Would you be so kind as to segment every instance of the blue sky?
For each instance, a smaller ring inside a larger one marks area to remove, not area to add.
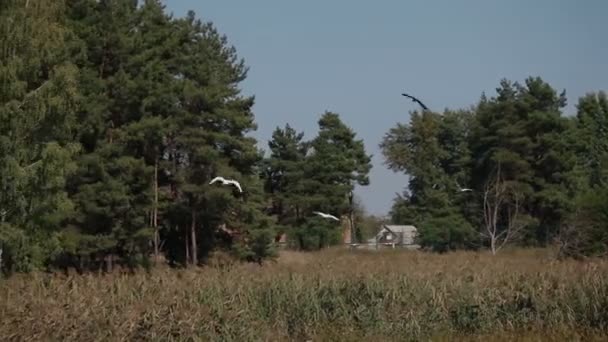
[[[370,186],[356,190],[370,213],[385,214],[390,208],[393,199],[407,184],[407,177],[387,170],[378,146],[384,134],[398,122],[408,122],[410,110],[418,109],[415,105],[401,96],[402,91],[414,94],[434,110],[468,107],[477,101],[482,91],[492,96],[501,78],[522,81],[528,76],[540,76],[558,89],[566,89],[569,101],[568,112],[573,113],[576,100],[587,92],[608,89],[608,20],[608,0],[571,1],[561,0],[508,1],[476,0],[422,0],[398,1],[324,0],[292,1],[166,0],[167,11],[181,17],[191,8],[203,21],[212,21],[221,33],[226,35],[250,68],[249,78],[241,85],[245,94],[256,96],[255,114],[259,129],[254,135],[265,150],[273,129],[288,123],[311,138],[316,134],[318,119],[325,110],[334,111],[364,139],[367,151],[374,155]]]

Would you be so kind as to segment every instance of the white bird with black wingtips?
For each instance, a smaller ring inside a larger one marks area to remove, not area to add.
[[[220,176],[218,176],[211,180],[209,184],[212,184],[216,182],[221,181],[223,185],[232,185],[238,188],[239,192],[243,193],[240,183],[235,180],[231,179],[226,179]]]

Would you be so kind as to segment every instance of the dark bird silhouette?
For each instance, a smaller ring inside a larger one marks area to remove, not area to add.
[[[428,107],[421,102],[420,100],[413,96],[403,93],[402,95],[411,99],[413,100],[411,101],[418,103],[424,110],[428,110]]]

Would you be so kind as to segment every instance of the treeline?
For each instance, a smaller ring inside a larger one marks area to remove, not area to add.
[[[439,251],[463,248],[490,248],[494,253],[510,243],[532,246],[543,246],[558,243],[562,256],[605,255],[608,250],[608,101],[605,92],[591,93],[579,99],[576,115],[565,116],[563,110],[566,105],[565,91],[559,92],[538,77],[529,77],[524,84],[503,80],[496,90],[496,96],[489,98],[483,94],[477,104],[468,110],[447,110],[442,113],[428,111],[414,112],[408,124],[399,124],[386,134],[381,145],[388,167],[397,172],[402,171],[410,175],[409,189],[395,200],[391,213],[394,222],[415,224],[419,228],[421,245]]]
[[[290,128],[278,129],[270,146],[272,154],[267,161],[249,133],[256,129],[252,108],[255,98],[241,95],[239,85],[247,76],[247,68],[234,49],[211,23],[201,22],[191,11],[182,19],[167,15],[160,1],[112,0],[9,0],[0,2],[0,235],[1,263],[3,272],[24,272],[43,269],[74,268],[79,270],[112,269],[113,265],[145,266],[164,257],[170,265],[200,264],[214,249],[223,249],[244,260],[259,261],[274,254],[274,238],[289,227],[298,231],[296,245],[311,249],[335,242],[336,225],[311,215],[314,209],[338,215],[346,213],[347,195],[356,182],[365,185],[370,165],[361,142],[354,140],[354,133],[340,121],[338,114],[326,113],[321,119],[318,137],[307,143]],[[218,175],[239,181],[244,191],[208,182]],[[311,226],[314,233],[302,233]],[[306,181],[294,183],[298,176]]]
[[[371,160],[362,142],[336,113],[325,112],[318,121],[319,132],[310,140],[291,126],[277,127],[265,153],[249,134],[257,128],[252,110],[255,98],[242,95],[239,86],[248,73],[244,62],[212,24],[198,20],[192,11],[180,19],[166,14],[160,1],[112,0],[9,0],[0,2],[0,264],[3,272],[75,268],[79,270],[112,269],[115,264],[131,267],[147,266],[164,258],[171,265],[202,264],[213,250],[222,249],[243,260],[259,262],[275,253],[276,240],[286,234],[291,247],[310,250],[340,243],[342,228],[351,228],[357,241],[372,233],[379,221],[366,215],[352,192],[356,185],[368,185]],[[392,128],[380,144],[389,168],[410,175],[409,189],[396,199],[390,215],[395,224],[414,224],[419,228],[421,245],[437,251],[486,248],[496,252],[508,244],[541,245],[559,243],[563,255],[603,255],[608,248],[608,102],[605,93],[590,94],[580,99],[575,117],[562,114],[567,98],[539,78],[528,78],[524,85],[503,81],[492,99],[485,96],[470,110],[412,113],[410,123]],[[217,176],[236,179],[244,190],[208,182]],[[342,222],[320,218],[312,212],[321,211],[340,217]]]

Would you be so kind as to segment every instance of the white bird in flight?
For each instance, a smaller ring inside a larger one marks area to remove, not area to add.
[[[239,182],[238,182],[235,180],[230,179],[226,179],[222,177],[219,176],[211,180],[209,184],[212,184],[218,181],[221,181],[223,185],[233,185],[238,188],[239,192],[243,192]]]
[[[457,181],[456,183],[459,189],[458,191],[461,192],[472,192],[473,190],[469,188],[462,188],[458,183]]]
[[[327,218],[332,219],[337,221],[341,221],[338,218],[332,215],[316,211],[315,211],[312,213],[322,216],[323,218]]]

